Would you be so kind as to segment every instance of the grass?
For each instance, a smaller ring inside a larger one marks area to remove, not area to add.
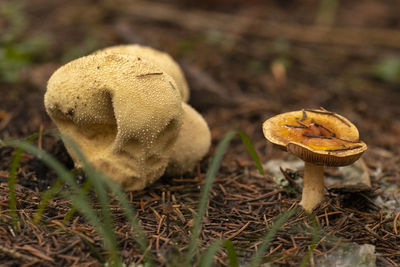
[[[262,262],[262,258],[265,252],[273,238],[278,231],[285,222],[298,211],[298,208],[294,208],[280,215],[266,234],[264,235],[262,244],[259,247],[249,265],[249,267],[255,267],[260,266]]]
[[[194,224],[191,233],[191,239],[189,245],[187,256],[185,260],[185,266],[190,266],[190,265],[198,247],[199,247],[199,236],[201,228],[202,221],[205,213],[207,204],[210,194],[213,182],[219,169],[220,164],[228,146],[231,139],[239,132],[235,131],[232,131],[227,133],[220,143],[218,145],[213,158],[211,162],[205,178],[205,183],[201,191],[201,195],[200,200],[198,205],[197,214],[195,215]],[[252,145],[250,147],[249,138],[245,139],[247,144],[251,151],[255,151]],[[245,136],[242,132],[241,135]],[[258,160],[258,164],[260,164]]]
[[[19,166],[23,150],[22,148],[17,148],[11,162],[9,173],[8,190],[9,188],[9,202],[11,217],[12,225],[15,230],[17,229],[18,224],[17,207],[17,203],[15,191],[15,186],[17,183],[17,173]],[[26,138],[27,142],[32,142],[38,138],[39,134],[34,134]],[[1,146],[2,142],[0,139],[0,144]]]
[[[9,176],[8,186],[9,192],[9,203],[11,216],[12,224],[15,230],[17,227],[18,222],[17,209],[17,203],[15,191],[15,186],[17,182],[17,172],[23,150],[20,148],[18,148],[15,153],[12,160],[10,167]]]
[[[39,223],[48,203],[55,195],[60,194],[71,202],[73,206],[67,215],[66,222],[70,219],[75,211],[79,211],[96,230],[103,240],[108,257],[107,266],[123,266],[118,247],[117,237],[114,232],[113,218],[109,206],[109,194],[113,194],[119,202],[126,218],[130,224],[135,234],[135,239],[139,248],[144,256],[144,262],[146,266],[154,266],[153,256],[149,251],[149,246],[145,234],[140,226],[136,213],[122,189],[110,179],[90,165],[73,141],[66,136],[62,136],[63,140],[72,148],[82,163],[84,171],[88,179],[84,186],[79,186],[75,180],[73,173],[69,171],[50,155],[44,151],[25,141],[14,140],[6,141],[0,141],[0,145],[17,147],[10,169],[9,187],[10,191],[10,207],[12,223],[15,227],[18,221],[16,202],[14,188],[16,181],[17,172],[22,151],[26,151],[40,158],[43,162],[56,171],[59,178],[51,188],[43,193],[38,210],[34,216],[34,222]],[[260,173],[264,173],[260,161],[249,137],[243,131],[232,131],[227,133],[217,147],[206,174],[205,182],[201,189],[200,198],[191,233],[191,238],[185,253],[184,266],[191,266],[195,263],[200,266],[211,266],[215,256],[221,248],[225,248],[230,266],[234,267],[239,266],[237,253],[234,245],[231,240],[215,240],[204,253],[200,253],[200,244],[199,237],[204,216],[206,212],[212,186],[222,161],[230,142],[235,136],[239,135],[255,163]],[[278,218],[262,239],[262,242],[248,266],[260,266],[263,256],[271,241],[277,232],[286,221],[297,212],[298,208],[294,208],[282,214]],[[93,203],[87,196],[91,188],[97,197],[95,202],[100,204],[100,211],[93,208]],[[306,264],[311,256],[313,246],[302,263]],[[69,191],[60,190],[64,183],[69,186]],[[317,238],[313,238],[314,248]]]
[[[115,266],[119,266],[120,261],[118,255],[116,248],[116,238],[112,231],[112,227],[107,218],[104,224],[101,219],[97,216],[96,212],[91,205],[91,202],[87,196],[80,187],[79,187],[70,171],[66,170],[60,163],[47,153],[28,143],[29,142],[15,140],[13,141],[3,142],[7,145],[17,147],[37,156],[46,164],[55,170],[61,180],[71,188],[71,192],[63,195],[72,202],[74,206],[78,209],[91,225],[95,227],[99,235],[103,237],[104,243],[112,261],[115,262]],[[105,205],[102,209],[104,211],[109,205]],[[108,213],[102,215],[108,216]],[[104,190],[100,192],[104,194]],[[103,200],[102,204],[105,204]]]
[[[305,267],[309,261],[315,248],[320,237],[320,233],[316,218],[313,215],[309,214],[308,215],[309,219],[312,223],[313,233],[312,237],[312,241],[307,254],[303,259],[300,265],[300,267]]]
[[[227,254],[229,261],[229,266],[233,267],[237,267],[239,266],[238,261],[236,250],[232,241],[230,240],[217,240],[213,242],[202,256],[199,262],[199,266],[203,267],[212,266],[212,265],[214,258],[221,246],[224,246],[227,252]]]

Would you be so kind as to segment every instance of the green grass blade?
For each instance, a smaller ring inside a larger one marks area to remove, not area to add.
[[[227,254],[229,261],[229,265],[232,267],[239,267],[237,254],[233,243],[231,240],[225,240],[224,243],[225,248],[227,252]]]
[[[97,260],[100,264],[101,265],[97,264],[95,265],[103,266],[107,263],[107,259],[104,256],[101,250],[94,244],[93,244],[84,238],[81,238],[81,240],[85,248],[93,258]]]
[[[109,251],[112,261],[112,266],[122,266],[122,264],[118,249],[117,240],[116,235],[114,231],[114,226],[111,212],[110,207],[110,202],[105,188],[105,184],[98,178],[99,174],[97,174],[93,169],[93,172],[89,171],[88,168],[85,168],[88,176],[91,182],[95,186],[93,186],[97,195],[101,206],[102,214],[103,228],[103,232],[105,239],[108,243],[106,245]]]
[[[133,208],[130,204],[125,194],[118,184],[114,182],[108,177],[103,173],[96,171],[88,162],[82,153],[73,140],[66,136],[63,136],[64,141],[72,148],[80,161],[83,165],[84,170],[88,175],[88,177],[98,190],[103,191],[102,186],[107,185],[108,187],[118,199],[124,211],[125,217],[127,218],[136,234],[136,240],[144,256],[145,261],[148,266],[154,266],[153,261],[151,254],[147,252],[148,244],[147,240],[144,233],[141,228],[139,223],[136,217],[136,213]]]
[[[259,157],[255,149],[253,144],[252,144],[251,140],[247,134],[242,131],[237,131],[237,134],[241,137],[242,141],[247,148],[254,162],[255,163],[260,174],[264,175],[264,171],[261,164]]]
[[[237,134],[241,137],[242,141],[246,146],[258,169],[261,174],[264,174],[258,155],[250,139],[244,132],[240,131],[229,131],[220,142],[217,147],[212,160],[208,169],[205,179],[205,183],[201,190],[200,199],[196,216],[195,214],[193,229],[192,227],[191,239],[189,243],[187,256],[185,262],[185,266],[190,266],[198,245],[198,241],[201,228],[202,221],[206,210],[207,203],[211,190],[212,185],[218,171],[223,157],[232,138]]]
[[[222,245],[224,245],[227,252],[227,254],[229,261],[229,266],[234,267],[238,267],[238,260],[236,252],[234,245],[231,240],[215,240],[209,247],[205,253],[201,256],[199,266],[202,267],[207,267],[212,266],[213,260],[216,254]]]
[[[110,202],[105,188],[105,184],[98,178],[99,174],[94,170],[87,166],[83,166],[87,176],[90,180],[97,195],[101,208],[102,214],[103,228],[104,234],[106,238],[107,243],[106,245],[109,251],[112,260],[113,266],[121,266],[122,264],[119,254],[118,250],[117,241],[116,235],[114,231],[114,226],[111,213],[110,206]]]
[[[220,166],[223,157],[231,140],[235,135],[237,131],[229,131],[220,142],[217,147],[205,177],[205,183],[201,190],[200,199],[197,211],[197,214],[194,215],[194,223],[191,234],[191,239],[189,243],[187,256],[186,257],[184,266],[191,266],[191,262],[196,252],[198,245],[199,236],[204,215],[206,211],[207,204],[213,183]]]
[[[224,240],[216,240],[210,245],[206,251],[202,256],[200,260],[199,267],[207,267],[212,266],[213,260],[216,254],[220,248],[224,243]]]
[[[55,170],[59,177],[67,184],[71,187],[72,191],[72,195],[69,195],[69,198],[72,202],[74,206],[78,208],[81,213],[85,216],[89,223],[93,225],[100,235],[104,238],[104,243],[109,251],[109,245],[113,242],[109,240],[108,233],[104,229],[103,225],[98,217],[97,218],[96,211],[90,206],[91,202],[89,199],[80,188],[75,181],[73,175],[68,171],[55,159],[49,154],[26,142],[15,140],[16,141],[11,141],[3,142],[7,145],[17,147],[37,156],[46,164],[50,167]]]
[[[109,187],[116,196],[120,202],[125,214],[125,216],[131,225],[131,226],[136,234],[136,240],[142,253],[143,253],[146,266],[154,266],[154,261],[151,253],[146,250],[149,246],[147,241],[146,236],[143,231],[136,216],[136,211],[129,202],[129,201],[125,194],[119,185],[114,182],[110,179],[104,179]]]
[[[41,201],[39,205],[38,211],[35,214],[33,218],[33,222],[36,224],[38,224],[50,200],[51,199],[58,193],[62,186],[63,182],[61,179],[58,179],[51,187],[42,194]]]
[[[270,243],[275,235],[283,224],[292,216],[298,211],[297,207],[287,211],[279,216],[277,220],[276,219],[272,226],[265,235],[264,235],[262,244],[259,247],[252,260],[249,264],[248,266],[251,267],[256,267],[260,266],[261,262],[266,250],[269,246]]]
[[[300,267],[305,267],[309,261],[315,248],[317,245],[320,235],[320,230],[317,223],[315,216],[311,215],[313,214],[308,214],[308,216],[312,223],[313,231],[312,241],[310,247],[309,247],[307,255],[305,255],[301,262]]]
[[[71,207],[71,208],[65,216],[63,220],[64,223],[68,223],[77,210],[78,209],[74,206]],[[86,180],[83,185],[82,188],[82,190],[86,196],[88,194],[92,186],[90,182],[90,180]]]
[[[9,174],[8,186],[9,192],[9,205],[10,207],[11,221],[14,229],[18,228],[17,227],[18,221],[17,208],[16,203],[17,203],[15,190],[15,186],[17,182],[17,173],[20,163],[21,157],[23,150],[19,148],[15,151],[10,167]]]
[[[13,224],[14,229],[16,229],[18,223],[18,219],[16,203],[17,203],[16,199],[15,186],[17,182],[17,172],[20,165],[21,156],[23,152],[23,150],[19,148],[15,151],[10,167],[9,174],[8,186],[9,192],[9,202],[11,218],[12,226]],[[25,139],[30,142],[31,142],[37,139],[39,135],[39,134],[36,133]],[[4,141],[0,140],[0,145],[2,146],[6,145]]]
[[[106,189],[105,179],[103,179],[103,174],[94,169],[88,162],[80,150],[77,145],[72,139],[67,136],[62,136],[63,140],[68,146],[72,148],[78,159],[82,164],[85,172],[97,195],[100,205],[102,213],[103,229],[105,244],[110,254],[113,266],[121,266],[122,264],[118,251],[117,240],[114,230],[114,226],[111,211],[109,207],[110,203]]]

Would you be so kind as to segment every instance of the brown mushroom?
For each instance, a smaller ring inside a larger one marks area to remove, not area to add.
[[[281,148],[290,152],[305,161],[304,177],[302,199],[300,204],[306,211],[310,212],[322,201],[324,185],[323,170],[323,166],[343,166],[351,164],[357,160],[367,148],[366,144],[359,140],[359,134],[357,128],[347,119],[333,112],[328,111],[324,109],[303,109],[303,110],[284,113],[273,117],[267,120],[263,124],[263,132],[267,140]]]

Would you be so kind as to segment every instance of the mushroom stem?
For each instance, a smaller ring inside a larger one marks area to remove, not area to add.
[[[306,211],[311,213],[312,211],[323,199],[324,184],[323,169],[324,167],[320,165],[315,165],[306,161],[305,164],[302,198],[300,204]]]

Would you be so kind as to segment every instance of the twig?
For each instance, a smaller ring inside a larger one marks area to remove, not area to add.
[[[306,111],[303,109],[302,112],[302,118],[300,120],[301,122],[305,120],[307,117]]]
[[[400,217],[400,210],[396,215],[393,221],[393,225],[394,231],[396,235],[398,234],[397,225],[398,218]]]
[[[318,127],[322,128],[329,132],[330,135],[331,133],[331,137],[336,137],[336,134],[330,130],[330,129],[326,127],[321,124],[314,122],[314,124],[317,128]]]
[[[31,257],[18,252],[18,251],[14,249],[10,249],[5,247],[1,245],[0,246],[0,251],[14,258],[20,259],[21,260],[30,262],[37,261],[37,258]]]
[[[144,77],[148,76],[161,75],[164,73],[162,72],[157,72],[155,73],[149,73],[137,75],[136,77]]]
[[[245,230],[248,226],[250,223],[250,221],[249,221],[244,225],[239,229],[239,230],[227,237],[227,239],[231,239],[235,237]]]
[[[328,136],[322,136],[312,135],[305,133],[303,133],[303,136],[311,138],[327,139],[333,139],[332,137]]]
[[[295,182],[295,180],[290,177],[282,167],[280,167],[280,170],[282,174],[283,174],[286,179],[287,180],[288,180],[290,184],[301,190],[302,189],[300,185]]]
[[[158,225],[156,233],[159,235],[160,234],[160,230],[165,217],[167,217],[163,214],[160,219]]]
[[[324,114],[333,116],[338,119],[342,122],[349,127],[350,127],[350,124],[336,114],[336,113],[325,110],[308,109],[306,109],[306,111],[320,114]]]
[[[298,123],[302,126],[306,128],[309,128],[309,126],[302,122],[300,119],[296,118],[297,123]]]
[[[299,125],[295,125],[285,124],[286,127],[294,128],[298,128],[307,129],[308,127],[307,126]]]

